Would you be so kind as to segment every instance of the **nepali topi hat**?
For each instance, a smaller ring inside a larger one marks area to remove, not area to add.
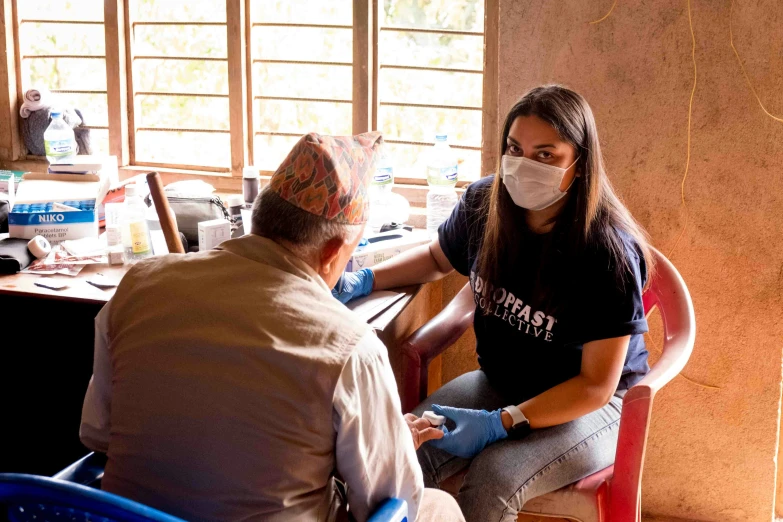
[[[347,224],[359,224],[367,222],[369,208],[368,185],[374,173],[383,138],[379,132],[369,132],[353,136],[324,136],[311,132],[300,139],[273,175],[270,182],[270,189],[292,205],[330,221]]]

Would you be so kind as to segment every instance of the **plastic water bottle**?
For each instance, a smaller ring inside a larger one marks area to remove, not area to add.
[[[369,224],[373,232],[378,232],[384,223],[388,222],[390,217],[391,192],[393,187],[394,179],[393,165],[387,153],[383,151],[377,164],[375,172],[369,186],[370,209]]]
[[[428,155],[426,164],[429,189],[426,201],[426,224],[428,233],[432,236],[436,236],[439,226],[449,217],[458,201],[458,196],[455,189],[458,176],[458,161],[456,155],[448,144],[448,136],[444,134],[437,134],[435,140],[435,144]]]
[[[125,186],[125,202],[123,212],[122,235],[125,254],[125,261],[132,263],[150,256],[153,254],[147,219],[147,207],[137,192],[137,184],[130,184]]]
[[[51,122],[44,133],[44,140],[46,155],[50,164],[65,163],[72,163],[77,153],[77,146],[74,133],[72,129],[63,119],[61,110],[53,110],[51,113]]]

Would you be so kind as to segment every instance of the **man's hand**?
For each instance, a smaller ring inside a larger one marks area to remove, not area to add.
[[[407,424],[411,432],[415,448],[418,450],[421,445],[426,441],[438,439],[442,438],[444,434],[441,430],[435,427],[426,419],[416,417],[414,414],[409,413],[404,415]]]

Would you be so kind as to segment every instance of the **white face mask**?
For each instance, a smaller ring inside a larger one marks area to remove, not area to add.
[[[530,210],[542,210],[552,205],[565,196],[570,186],[565,192],[561,192],[559,188],[566,172],[574,165],[579,158],[567,168],[562,168],[542,163],[523,157],[503,155],[501,163],[501,175],[504,183],[512,199],[517,206]]]

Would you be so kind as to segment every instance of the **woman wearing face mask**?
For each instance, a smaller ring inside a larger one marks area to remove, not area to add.
[[[368,270],[348,275],[337,297],[343,301],[379,289],[437,280],[455,270],[469,276],[476,306],[474,325],[480,369],[461,376],[443,386],[414,411],[417,416],[430,409],[450,419],[444,438],[426,444],[418,451],[426,486],[431,487],[469,466],[458,500],[468,522],[492,520],[514,521],[525,501],[567,485],[613,464],[623,394],[649,370],[642,333],[647,331],[641,292],[653,266],[645,234],[615,194],[605,172],[595,123],[590,107],[580,95],[561,86],[544,86],[529,91],[510,111],[503,126],[499,175],[486,177],[470,185],[448,220],[440,227],[438,239]]]

